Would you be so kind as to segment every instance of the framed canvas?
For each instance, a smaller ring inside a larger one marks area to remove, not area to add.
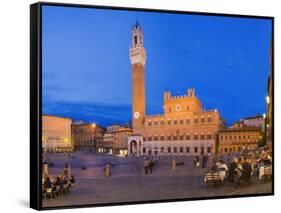
[[[30,160],[30,206],[36,210],[97,206],[151,203],[256,196],[274,195],[274,18],[262,16],[222,14],[180,11],[53,3],[40,2],[30,6]]]

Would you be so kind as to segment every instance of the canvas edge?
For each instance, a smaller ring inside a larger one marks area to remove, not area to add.
[[[189,201],[211,200],[218,199],[243,198],[250,197],[270,196],[274,195],[275,182],[274,173],[275,168],[274,165],[274,108],[274,16],[265,16],[249,15],[200,12],[173,10],[155,9],[143,8],[125,7],[98,5],[91,5],[67,3],[45,2],[39,2],[34,4],[30,5],[30,207],[37,210],[73,209],[74,208],[103,207],[109,206],[124,205],[151,204],[156,203],[178,202]],[[203,197],[176,199],[152,200],[146,201],[124,202],[117,203],[87,204],[64,206],[42,207],[41,184],[42,176],[41,172],[42,158],[42,143],[41,145],[42,132],[42,80],[41,76],[42,72],[42,22],[42,6],[57,6],[68,7],[85,8],[108,9],[117,10],[138,11],[155,12],[166,13],[183,14],[230,17],[265,19],[270,19],[272,23],[272,79],[273,83],[272,88],[273,88],[272,93],[273,100],[272,101],[272,133],[273,137],[272,139],[273,159],[272,192],[270,193],[237,195],[227,196]],[[33,144],[35,140],[37,144]]]

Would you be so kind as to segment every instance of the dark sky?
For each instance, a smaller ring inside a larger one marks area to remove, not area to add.
[[[111,124],[124,123],[131,119],[131,67],[129,58],[130,36],[133,24],[138,20],[144,31],[144,43],[147,53],[147,60],[145,68],[147,114],[162,113],[163,99],[163,92],[167,90],[171,91],[173,95],[186,94],[188,88],[195,87],[195,93],[206,109],[217,108],[229,125],[243,117],[266,112],[265,99],[267,91],[267,80],[269,73],[271,26],[271,20],[240,18],[235,18],[174,14],[109,10],[66,7],[43,6],[43,113],[70,117],[74,120],[82,119],[88,122],[95,122],[104,126]]]

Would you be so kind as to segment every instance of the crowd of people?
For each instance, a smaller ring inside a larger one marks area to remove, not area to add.
[[[63,195],[64,194],[69,194],[70,192],[70,188],[73,188],[75,183],[75,179],[73,175],[69,178],[66,177],[68,176],[63,176],[61,175],[57,176],[52,179],[51,178],[51,177],[45,174],[43,177],[42,184],[42,190],[43,196],[44,194],[46,198],[47,194],[52,198]]]

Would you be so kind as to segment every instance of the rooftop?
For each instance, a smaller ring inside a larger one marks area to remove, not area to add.
[[[244,126],[246,127],[236,128],[230,128],[224,129],[217,131],[220,133],[224,132],[228,132],[243,131],[261,131],[261,128],[260,127],[250,126]]]

